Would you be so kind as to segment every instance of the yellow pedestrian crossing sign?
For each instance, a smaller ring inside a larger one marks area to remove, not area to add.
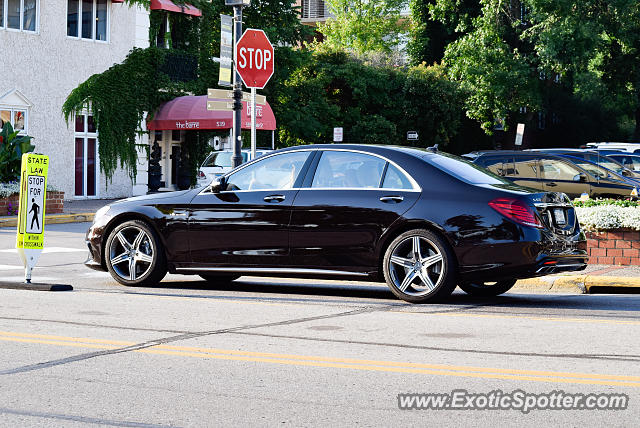
[[[16,247],[25,267],[25,281],[30,283],[32,270],[35,266],[43,248],[44,240],[44,218],[46,198],[46,186],[49,160],[47,156],[37,154],[27,153],[22,156],[22,163],[20,183],[20,193],[18,219]]]

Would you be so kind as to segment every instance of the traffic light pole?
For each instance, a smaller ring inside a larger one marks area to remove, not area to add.
[[[233,89],[233,149],[232,164],[234,168],[238,166],[242,163],[242,157],[241,153],[242,145],[241,133],[242,107],[242,80],[237,70],[237,58],[235,58],[235,53],[236,49],[234,47]],[[234,46],[238,41],[242,35],[242,5],[234,5]]]

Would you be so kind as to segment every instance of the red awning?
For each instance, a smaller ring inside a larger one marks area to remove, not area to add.
[[[233,124],[232,111],[227,110],[221,111],[207,111],[207,95],[202,96],[182,96],[163,104],[157,110],[153,120],[148,123],[147,128],[151,130],[202,130],[231,129]],[[256,105],[256,130],[276,130],[276,120],[269,103],[265,105]],[[242,120],[242,129],[251,129],[251,118],[248,107],[248,103],[243,101]],[[227,99],[217,101],[231,101]]]
[[[200,10],[189,4],[177,5],[170,0],[151,0],[150,9],[153,10],[163,10],[182,13],[195,16],[200,16],[203,14]]]

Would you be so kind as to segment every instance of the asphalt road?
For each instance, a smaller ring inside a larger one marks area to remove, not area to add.
[[[49,225],[43,254],[34,273],[34,281],[72,284],[74,292],[44,292],[0,289],[0,426],[271,426],[280,425],[389,426],[464,425],[493,426],[637,426],[640,409],[640,297],[632,295],[507,294],[498,298],[478,299],[456,292],[448,304],[410,305],[398,300],[381,284],[243,277],[226,287],[213,287],[196,277],[168,276],[158,288],[126,288],[118,285],[106,274],[85,269],[84,232],[89,224]],[[525,393],[627,394],[627,410],[454,410],[399,410],[398,393],[450,393],[461,388],[480,395],[501,389],[505,395],[519,389]],[[22,272],[11,229],[0,229],[0,279],[21,281]]]

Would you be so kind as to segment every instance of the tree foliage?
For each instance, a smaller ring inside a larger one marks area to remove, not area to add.
[[[32,137],[24,135],[19,135],[19,131],[14,131],[11,123],[6,122],[0,131],[0,183],[6,183],[20,179],[21,162],[22,155],[33,151],[36,147],[31,144]]]
[[[444,62],[452,79],[458,82],[469,95],[466,101],[466,111],[468,116],[479,121],[484,129],[490,133],[496,118],[515,118],[522,107],[531,112],[540,112],[561,107],[553,102],[561,99],[564,103],[569,97],[574,109],[585,107],[596,116],[607,117],[614,113],[636,118],[635,137],[640,139],[640,4],[635,0],[522,0],[518,2],[508,2],[504,0],[480,0],[480,13],[475,15],[462,0],[437,0],[430,7],[431,16],[463,33],[447,47]],[[593,96],[603,84],[609,91],[600,101]],[[578,113],[570,108],[565,112],[564,119],[578,119]],[[585,82],[593,82],[591,87],[585,86]],[[567,94],[558,98],[558,93]],[[584,117],[586,124],[591,119]]]
[[[408,30],[408,24],[400,15],[406,0],[326,0],[330,11],[333,16],[324,23],[319,23],[317,29],[323,36],[323,43],[333,49],[345,49],[357,54],[364,54],[372,52],[381,52],[390,53],[397,48],[402,41],[402,37]]]
[[[344,127],[344,141],[348,143],[386,144],[406,144],[406,131],[418,131],[421,140],[416,145],[424,147],[435,143],[446,144],[459,125],[461,106],[461,95],[454,84],[447,80],[441,69],[422,65],[407,70],[369,66],[354,58],[344,51],[332,50],[325,46],[314,51],[307,62],[293,72],[285,84],[286,89],[278,101],[286,107],[279,116],[281,139],[287,145],[306,143],[331,143],[334,127]]]

